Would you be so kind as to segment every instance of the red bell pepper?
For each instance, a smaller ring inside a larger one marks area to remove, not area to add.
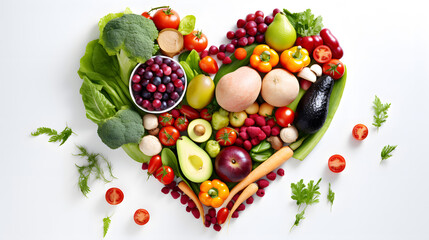
[[[298,37],[295,43],[295,46],[299,46],[299,45],[306,49],[308,51],[309,55],[312,55],[314,49],[319,46],[322,45],[323,45],[323,40],[321,36],[317,35],[314,35],[312,36]]]

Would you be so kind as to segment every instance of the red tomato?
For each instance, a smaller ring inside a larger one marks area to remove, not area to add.
[[[148,174],[151,175],[155,173],[162,165],[161,155],[155,155],[153,156],[152,156],[149,162],[148,169]]]
[[[218,65],[216,61],[210,56],[205,56],[204,58],[200,60],[199,65],[200,68],[205,72],[210,74],[214,74],[218,72]]]
[[[212,120],[212,116],[209,112],[208,109],[202,109],[200,112],[200,117],[208,121],[211,121]]]
[[[189,34],[184,36],[184,45],[187,50],[191,50],[194,49],[198,52],[202,52],[208,45],[208,41],[206,36],[200,31],[194,30],[193,32]]]
[[[324,64],[322,68],[323,72],[323,74],[331,76],[332,78],[336,80],[341,78],[344,74],[345,70],[345,68],[342,62],[337,59],[331,59],[330,61]]]
[[[167,126],[171,126],[173,125],[175,120],[174,119],[172,115],[173,114],[167,113],[163,113],[159,115],[158,120],[159,124],[164,127]]]
[[[150,217],[150,215],[147,210],[143,209],[137,209],[134,215],[134,220],[136,224],[140,225],[144,225],[149,221]]]
[[[368,135],[368,128],[363,124],[358,124],[356,125],[355,125],[352,132],[353,136],[356,140],[364,140]]]
[[[166,126],[161,129],[159,133],[159,139],[163,146],[171,146],[175,145],[177,140],[180,136],[180,134],[178,130],[173,126]]]
[[[187,118],[192,120],[198,118],[199,118],[200,114],[197,110],[187,105],[182,105],[181,109],[180,107],[180,112]]]
[[[174,172],[171,167],[167,166],[163,166],[157,170],[155,176],[159,181],[160,182],[166,185],[171,183],[174,179]]]
[[[340,155],[336,154],[336,155],[331,156],[328,161],[328,165],[330,170],[335,173],[337,173],[341,172],[345,169],[346,163],[344,158]]]
[[[229,212],[229,211],[226,207],[222,208],[218,211],[217,216],[217,222],[218,224],[222,224],[225,223],[226,220],[228,216]]]
[[[332,56],[332,53],[329,47],[325,45],[321,45],[317,47],[316,47],[313,53],[313,57],[317,62],[322,64],[327,62],[331,60]]]
[[[124,197],[124,195],[122,191],[118,188],[111,188],[106,191],[105,198],[108,203],[112,205],[116,205],[121,203],[123,201]]]
[[[282,127],[288,127],[294,120],[294,114],[293,110],[287,107],[281,107],[276,110],[275,115],[276,120],[277,124],[281,126]]]
[[[169,28],[178,29],[178,27],[180,23],[180,18],[177,12],[173,10],[170,8],[162,8],[164,9],[160,9],[153,15],[152,19],[158,30],[163,30],[161,29]]]
[[[146,18],[148,19],[152,19],[152,16],[148,13],[150,12],[143,12],[141,15]]]
[[[181,132],[186,131],[189,124],[189,123],[188,119],[184,116],[182,116],[178,117],[175,121],[174,126]]]
[[[221,128],[216,134],[216,141],[218,141],[221,146],[230,146],[234,144],[237,138],[237,133],[235,130],[235,129],[228,127],[223,127],[225,128]]]
[[[312,84],[312,82],[304,79],[299,79],[299,83],[301,88],[306,91],[307,90],[309,89]]]

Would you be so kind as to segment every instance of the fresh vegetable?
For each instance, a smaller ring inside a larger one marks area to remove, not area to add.
[[[271,71],[263,77],[261,93],[263,99],[269,104],[276,107],[281,107],[291,103],[297,96],[299,91],[299,84],[297,79],[294,75],[287,71],[280,68],[278,68]]]
[[[114,187],[107,190],[105,196],[106,201],[111,205],[116,205],[120,204],[123,200],[124,199],[124,195],[122,191],[118,188],[117,188]]]
[[[261,152],[256,153],[254,152],[250,152],[250,156],[253,161],[256,162],[261,162],[265,161],[274,154],[274,149],[270,148],[269,149]]]
[[[277,151],[278,150],[282,147],[283,147],[283,143],[281,139],[279,138],[281,137],[275,136],[271,136],[267,138],[267,140],[271,145],[272,148]]]
[[[331,60],[325,63],[322,68],[323,69],[323,73],[330,76],[336,80],[339,79],[344,75],[345,69],[344,64],[343,66],[342,62],[337,59],[331,59]]]
[[[145,114],[143,117],[143,125],[146,130],[152,130],[158,127],[158,119],[156,115],[152,114]]]
[[[200,117],[205,120],[207,121],[211,121],[212,120],[212,116],[208,109],[206,108],[205,108],[201,110],[200,113]]]
[[[165,55],[169,57],[173,57],[180,53],[183,50],[184,46],[184,40],[183,36],[178,30],[171,28],[165,28],[159,32],[157,40],[159,47],[163,55]]]
[[[331,183],[329,183],[329,191],[327,197],[327,198],[331,205],[331,210],[332,212],[332,208],[335,197],[335,193],[332,191],[331,187]]]
[[[150,13],[156,10],[158,10],[164,8],[168,8],[168,6],[159,6],[161,7],[156,7],[151,9],[148,11],[143,12],[141,15],[144,17],[152,20],[152,15],[151,17]]]
[[[291,13],[286,9],[283,10],[283,11],[292,25],[295,29],[298,36],[313,36],[319,34],[323,27],[322,18],[323,17],[319,16],[315,18],[311,11],[311,9],[307,9],[303,12],[295,13]]]
[[[308,90],[309,86],[317,80],[317,77],[315,73],[308,67],[305,67],[298,72],[297,77],[301,78],[300,79],[300,84],[301,88],[306,88],[303,90]],[[307,87],[303,87],[303,80],[309,81],[310,83],[310,85]]]
[[[234,55],[237,60],[242,60],[246,58],[247,54],[247,53],[246,49],[242,48],[238,48],[234,51]]]
[[[288,107],[281,107],[277,109],[275,113],[275,117],[277,124],[284,128],[290,126],[293,122],[295,117],[295,113]]]
[[[301,206],[305,206],[303,210],[299,213],[296,215],[296,219],[294,223],[291,228],[291,231],[294,226],[298,226],[300,222],[300,220],[304,219],[305,210],[306,210],[308,206],[312,205],[319,202],[319,198],[320,194],[319,189],[319,183],[320,183],[322,179],[320,178],[316,184],[314,186],[314,180],[311,180],[307,185],[307,187],[304,183],[302,178],[298,183],[291,183],[292,196],[290,197],[294,200],[296,200],[296,204],[298,205],[298,211],[300,210]]]
[[[103,238],[105,237],[110,226],[111,220],[109,216],[104,218],[103,219]]]
[[[352,131],[352,134],[355,139],[360,141],[365,139],[368,135],[368,128],[363,124],[359,124],[355,125]]]
[[[259,108],[258,114],[261,116],[268,117],[273,115],[273,113],[274,107],[271,105],[265,102],[266,103],[262,103]]]
[[[104,171],[101,165],[101,159],[105,163],[109,174],[112,179],[115,178],[112,173],[111,163],[99,153],[89,153],[85,147],[81,146],[76,146],[80,152],[74,156],[86,157],[88,164],[86,165],[76,165],[79,173],[79,178],[78,185],[83,195],[86,197],[90,190],[88,183],[90,175],[93,174],[95,175],[95,179],[100,179],[106,182],[111,182],[104,175]]]
[[[131,143],[123,145],[122,144],[122,149],[126,152],[128,156],[132,158],[134,160],[140,163],[147,162],[149,162],[150,158],[150,156],[144,154],[140,149],[140,148],[139,144]],[[158,139],[159,146],[161,147],[161,145]],[[156,135],[158,135],[157,133]],[[158,130],[159,132],[159,129]]]
[[[46,134],[46,135],[50,136],[49,141],[50,142],[61,142],[59,146],[63,145],[71,135],[72,134],[74,133],[71,128],[70,129],[67,125],[58,135],[58,132],[54,129],[53,129],[45,127],[40,127],[35,131],[30,134],[33,136],[38,136],[42,134]]]
[[[211,158],[215,158],[219,153],[221,148],[219,142],[214,140],[209,140],[206,145],[205,148],[206,152],[210,155]]]
[[[193,31],[189,34],[184,36],[184,45],[187,50],[196,50],[197,52],[201,52],[207,47],[208,43],[208,41],[206,35],[200,31],[194,30],[196,31]]]
[[[280,57],[280,62],[283,67],[293,73],[295,73],[301,71],[302,69],[310,64],[311,59],[310,59],[308,51],[300,46],[296,46],[284,51],[283,51]]]
[[[235,194],[247,187],[249,184],[254,182],[263,177],[267,174],[280,166],[289,159],[293,155],[293,151],[289,147],[285,146],[276,152],[269,158],[257,167],[246,177],[240,182],[231,190],[230,189],[230,194],[228,198],[224,201],[224,206],[226,206]]]
[[[158,117],[158,121],[159,123],[162,127],[171,126],[174,124],[175,120],[172,115],[171,113],[161,113]]]
[[[141,140],[139,144],[139,148],[141,152],[147,156],[152,156],[156,155],[160,153],[162,149],[162,146],[160,141],[157,137],[150,135],[145,135]]]
[[[225,223],[226,220],[229,214],[229,212],[228,208],[223,208],[219,209],[219,210],[217,214],[217,222],[218,224],[222,224]]]
[[[188,127],[189,123],[188,119],[184,116],[181,116],[179,117],[175,120],[174,127],[181,132],[186,131]]]
[[[377,129],[387,120],[388,116],[387,112],[391,105],[391,103],[382,103],[380,99],[376,96],[375,95],[375,99],[373,102],[373,108],[374,112],[373,121],[373,126],[377,127]]]
[[[203,119],[196,119],[192,121],[191,121],[188,127],[188,136],[195,142],[202,143],[207,141],[211,136],[213,131],[210,122],[207,121]]]
[[[257,145],[252,148],[251,151],[251,152],[255,153],[259,153],[269,150],[271,148],[271,144],[267,141],[265,140],[263,141]]]
[[[229,114],[229,121],[231,126],[236,127],[240,127],[244,125],[245,120],[247,117],[247,115],[245,111],[240,111],[242,112],[233,112]]]
[[[331,60],[332,58],[332,53],[329,47],[325,45],[321,45],[317,47],[316,47],[313,53],[313,57],[315,61],[321,64],[325,63]]]
[[[213,172],[213,166],[212,161],[210,157],[205,150],[201,148],[197,144],[185,136],[178,139],[176,144],[177,154],[179,162],[180,168],[185,177],[191,181],[195,183],[200,183],[205,181],[209,179]]]
[[[345,169],[346,163],[344,157],[338,154],[335,154],[330,157],[328,162],[328,166],[331,171],[335,173],[339,173],[343,171]]]
[[[211,123],[213,127],[214,130],[219,130],[224,127],[227,127],[229,123],[229,112],[221,108],[213,114]]]
[[[215,96],[218,104],[223,108],[228,111],[233,112],[239,112],[244,110],[255,102],[260,92],[261,88],[261,77],[257,71],[250,67],[245,66],[241,67],[233,72],[227,74],[222,77],[217,84],[215,92]]]
[[[182,105],[180,109],[179,109],[182,114],[187,118],[191,120],[199,118],[199,112],[195,109],[187,105]]]
[[[310,55],[313,54],[315,49],[319,46],[323,44],[323,40],[322,39],[319,35],[314,35],[310,36],[298,37],[295,43],[296,46],[301,46],[306,49],[309,53]]]
[[[184,68],[187,79],[190,81],[196,76],[203,73],[199,66],[200,58],[200,56],[196,50],[191,50],[193,51],[186,51],[180,55],[179,54],[179,59],[180,65]]]
[[[229,183],[234,182],[232,183],[238,182],[245,178],[251,172],[252,168],[252,161],[250,156],[248,152],[244,149],[240,147],[236,146],[228,146],[223,148],[217,156],[214,163],[215,167],[216,174],[224,181]]]
[[[332,53],[332,58],[337,59],[341,59],[343,55],[343,50],[339,44],[338,40],[335,37],[330,31],[329,29],[325,28],[320,31],[320,36],[322,37],[324,44],[328,46],[330,49]]]
[[[390,153],[394,151],[396,149],[397,145],[391,146],[392,145],[388,145],[384,146],[381,152],[381,161],[385,160],[391,157],[393,156]]]
[[[289,144],[294,142],[298,139],[299,135],[298,131],[295,127],[291,125],[291,126],[286,127],[282,129],[281,129],[280,133],[280,137],[283,142]]]
[[[146,225],[150,218],[150,215],[148,211],[144,209],[137,209],[134,215],[134,220],[136,224],[141,225]]]
[[[149,162],[148,169],[148,176],[155,174],[158,169],[162,167],[162,163],[161,156],[159,155],[155,155],[153,156],[152,156]]]
[[[237,132],[232,128],[228,127],[224,127],[217,131],[216,136],[216,141],[218,141],[221,146],[230,146],[234,144],[237,138]]]
[[[203,207],[199,199],[195,193],[190,187],[190,186],[185,183],[186,182],[181,181],[178,185],[179,189],[183,191],[183,193],[189,197],[195,204],[199,211],[201,217],[202,216],[204,216],[204,211]],[[205,219],[206,218],[202,217],[203,225],[205,221]]]
[[[155,176],[156,179],[163,184],[167,185],[171,183],[174,179],[174,172],[172,168],[168,166],[162,166],[156,171]]]
[[[311,64],[310,70],[315,73],[317,77],[318,77],[322,76],[323,70],[322,72],[322,67],[318,64],[313,64],[312,66]]]
[[[259,104],[256,102],[255,102],[247,108],[245,110],[246,113],[249,114],[257,114],[259,110]]]
[[[276,51],[272,49],[267,45],[263,44],[261,44],[256,47],[253,51],[252,55],[250,58],[250,65],[254,68],[260,72],[265,73],[266,73],[272,70],[271,69],[277,65],[279,61],[279,57]]]
[[[243,191],[235,202],[228,216],[228,220],[229,222],[231,218],[234,213],[243,202],[253,195],[258,191],[258,185],[255,183],[251,183],[245,187]],[[231,192],[230,195],[231,197]]]
[[[177,12],[173,10],[169,7],[161,9],[160,9],[153,15],[152,19],[158,30],[160,30],[168,28],[178,29],[180,22],[180,18]]]
[[[278,52],[281,52],[292,47],[296,40],[296,31],[295,29],[288,19],[285,14],[280,13],[275,15],[273,22],[269,25],[265,33],[265,42],[272,48]]]
[[[215,85],[213,81],[210,77],[203,74],[198,74],[200,75],[195,76],[189,84],[186,94],[186,98],[188,105],[196,109],[201,109],[207,106],[212,100],[214,96]],[[201,67],[201,63],[204,59],[199,63]],[[205,71],[203,67],[202,66],[202,70]],[[195,113],[195,117],[197,117]]]
[[[181,19],[181,20],[178,27],[178,31],[183,35],[187,35],[189,34],[193,31],[195,27],[196,17],[193,15],[188,15]]]
[[[211,180],[213,181],[208,180],[201,183],[200,188],[199,199],[201,203],[207,206],[216,208],[221,206],[226,198],[227,198],[229,194],[229,190],[227,185],[221,181],[217,179]]]
[[[214,59],[210,56],[205,56],[204,59],[203,57],[199,63],[199,65],[202,71],[207,72],[205,73],[213,74],[217,73],[218,69],[218,65],[215,59]]]
[[[171,146],[175,145],[177,140],[180,136],[180,134],[178,130],[175,127],[171,126],[166,126],[168,127],[163,127],[160,131],[159,135],[159,139],[162,145],[167,146]]]

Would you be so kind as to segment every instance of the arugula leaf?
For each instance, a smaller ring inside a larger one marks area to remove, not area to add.
[[[391,105],[391,103],[385,103],[383,104],[380,99],[376,96],[375,95],[375,100],[373,101],[374,117],[373,115],[374,120],[373,125],[378,128],[386,121],[387,117],[388,117],[387,112]]]
[[[111,221],[110,217],[105,217],[107,218],[103,218],[103,238],[105,237],[109,228]]]
[[[322,22],[323,18],[319,15],[316,19],[313,13],[312,15],[311,9],[308,9],[303,12],[296,13],[292,13],[290,12],[286,9],[284,9],[284,13],[285,13],[289,21],[295,29],[297,34],[300,36],[311,36],[319,34],[323,27],[323,23]]]
[[[300,206],[301,206],[301,204],[305,203],[307,197],[307,193],[308,191],[306,188],[305,184],[303,183],[303,179],[300,180],[300,181],[295,184],[296,183],[291,183],[292,194],[291,198],[294,200],[296,200],[297,205]]]
[[[320,187],[319,186],[320,181],[321,183],[322,178],[320,178],[316,184],[315,186],[314,184],[314,180],[311,180],[307,185],[307,189],[308,189],[307,193],[307,197],[305,202],[307,205],[311,205],[319,202],[319,198],[320,192],[318,191]]]
[[[328,200],[331,204],[331,212],[332,210],[332,206],[334,201],[335,195],[336,194],[332,191],[331,187],[331,183],[329,183],[329,191],[327,197]]]
[[[397,145],[391,146],[392,145],[388,145],[384,146],[381,152],[381,161],[385,160],[391,157],[393,155],[389,154],[396,149]]]
[[[304,215],[305,213],[305,209],[300,212],[301,213],[296,214],[296,218],[294,223],[290,229],[290,232],[294,226],[298,226],[301,220],[305,219]]]
[[[72,134],[74,133],[71,128],[70,129],[67,125],[64,130],[59,134],[58,133],[56,130],[49,128],[45,127],[41,127],[39,128],[35,131],[30,134],[33,136],[38,136],[42,134],[46,134],[46,135],[50,136],[49,141],[50,142],[61,142],[59,146],[63,145],[71,135]]]
[[[319,202],[319,198],[320,194],[319,189],[319,185],[322,179],[321,177],[316,184],[314,184],[314,180],[308,181],[310,182],[306,185],[305,186],[304,181],[302,178],[299,182],[291,184],[292,195],[291,198],[296,201],[296,202],[298,206],[298,211],[303,204],[305,205],[304,209],[299,213],[296,215],[296,219],[294,223],[291,228],[291,231],[294,226],[298,226],[298,225],[302,219],[304,219],[305,210],[306,210],[308,206],[312,205]]]

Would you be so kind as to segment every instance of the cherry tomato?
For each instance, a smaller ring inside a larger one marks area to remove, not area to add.
[[[330,61],[324,64],[322,68],[323,72],[323,74],[331,76],[332,78],[336,80],[341,78],[344,74],[345,70],[345,68],[342,62],[337,59],[331,59]]]
[[[161,29],[169,28],[178,29],[178,27],[180,23],[180,18],[177,12],[173,10],[170,8],[162,8],[164,9],[160,9],[153,15],[152,19],[158,30],[163,30]]]
[[[200,60],[199,65],[200,68],[205,72],[210,74],[214,74],[218,72],[218,65],[215,59],[210,56],[205,56],[204,58]]]
[[[353,137],[357,140],[364,140],[368,135],[368,128],[363,124],[358,124],[354,126],[352,133]]]
[[[174,172],[171,167],[167,166],[163,166],[157,170],[155,176],[159,181],[160,182],[166,185],[171,183],[174,179]]]
[[[152,19],[152,16],[148,13],[150,12],[143,12],[141,15],[146,18],[148,19]]]
[[[228,209],[224,207],[225,208],[222,208],[218,211],[217,216],[217,222],[218,224],[222,224],[225,223],[226,220],[229,214],[229,210]]]
[[[331,60],[332,56],[332,53],[329,47],[325,45],[321,45],[317,47],[316,47],[313,53],[313,57],[317,62],[322,64],[327,62]]]
[[[182,106],[179,111],[187,118],[192,120],[198,118],[199,118],[200,114],[197,110],[187,105],[182,105]]]
[[[105,198],[108,203],[112,205],[116,205],[120,204],[123,200],[124,199],[124,195],[122,191],[118,188],[114,188],[116,187],[112,188],[111,188],[106,191]]]
[[[167,126],[171,126],[173,125],[175,120],[174,119],[172,115],[173,114],[167,113],[163,113],[159,115],[158,120],[159,124],[164,127]]]
[[[161,129],[159,133],[159,139],[163,146],[171,146],[175,145],[177,140],[180,136],[180,134],[178,130],[173,126],[166,126]]]
[[[234,55],[237,60],[241,60],[245,59],[247,55],[247,51],[243,48],[237,48],[234,53]]]
[[[216,134],[216,141],[218,141],[221,146],[230,146],[234,144],[237,138],[237,133],[235,130],[235,129],[228,127],[223,127],[225,128],[221,128]]]
[[[184,116],[179,116],[181,117],[178,117],[175,121],[174,125],[176,128],[177,129],[181,132],[186,131],[189,124],[189,123],[188,119]]]
[[[191,50],[194,49],[198,52],[202,52],[208,45],[208,41],[206,36],[200,31],[194,30],[193,32],[189,34],[184,36],[184,45],[187,50]]]
[[[212,120],[212,116],[209,112],[208,109],[202,109],[200,112],[200,117],[208,121],[211,121]]]
[[[276,120],[277,124],[281,126],[282,127],[288,127],[294,120],[294,114],[293,110],[287,107],[281,107],[276,110],[275,115]]]
[[[149,162],[148,169],[148,174],[151,175],[155,173],[162,165],[161,155],[155,155],[153,156],[152,156]]]
[[[136,224],[140,225],[144,225],[149,221],[150,217],[150,215],[147,210],[143,209],[137,209],[134,215],[134,220]]]
[[[341,172],[345,169],[346,163],[344,158],[340,155],[336,154],[337,155],[334,155],[329,158],[328,165],[329,168],[332,172],[337,173]]]

